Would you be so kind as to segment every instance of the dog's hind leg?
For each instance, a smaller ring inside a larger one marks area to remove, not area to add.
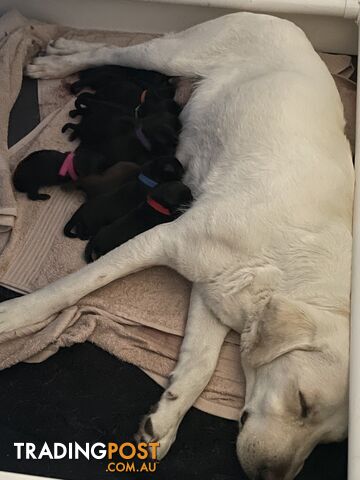
[[[180,236],[175,221],[171,224],[164,224],[156,227],[130,240],[93,263],[76,272],[58,280],[44,288],[19,298],[1,303],[0,308],[0,333],[6,332],[40,322],[63,309],[75,304],[78,300],[95,290],[117,279],[138,271],[157,265],[168,265],[173,252],[177,249],[176,245]]]
[[[170,378],[169,385],[163,393],[158,404],[152,408],[152,412],[142,420],[137,437],[139,441],[150,442],[159,442],[158,460],[165,456],[175,439],[178,427],[184,416],[205,388],[209,381],[216,367],[221,347],[229,328],[220,323],[204,303],[195,284],[192,291],[185,336],[181,348],[178,362]]]

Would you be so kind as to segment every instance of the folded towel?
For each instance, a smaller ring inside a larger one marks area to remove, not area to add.
[[[63,347],[88,340],[125,361],[138,365],[162,386],[166,385],[167,378],[175,365],[184,332],[191,284],[172,270],[159,267],[144,271],[114,282],[84,298],[76,305],[41,323],[0,337],[0,368],[5,368],[21,361],[41,362]],[[56,187],[45,190],[52,196],[47,202],[30,202],[24,194],[15,193],[8,187],[16,220],[12,235],[0,260],[0,281],[2,285],[24,293],[37,289],[83,266],[82,254],[85,244],[81,240],[66,238],[62,233],[63,225],[83,200],[81,192],[66,193]],[[10,24],[15,26],[5,43],[0,43],[1,54],[10,56],[9,47],[15,43],[22,48],[10,50],[15,58],[7,76],[8,83],[15,86],[12,95],[13,103],[20,86],[23,63],[34,50],[43,47],[49,39],[60,35],[88,41],[101,41],[122,46],[138,43],[150,39],[152,35],[109,32],[79,31],[31,22],[13,13],[0,19],[0,35]],[[69,80],[39,80],[39,101],[42,121],[33,131],[8,151],[4,166],[3,179],[10,185],[9,174],[24,156],[37,149],[52,148],[64,151],[75,148],[77,143],[70,143],[60,131],[72,106],[73,98],[66,87]],[[225,340],[215,374],[204,392],[196,403],[197,407],[209,413],[231,419],[237,420],[244,400],[244,379],[240,364],[238,335],[233,332]],[[333,74],[351,76],[351,58],[344,56],[323,56]],[[177,99],[184,104],[196,86],[193,79],[177,79]],[[342,76],[337,85],[344,90],[346,103],[354,102],[355,86]],[[2,146],[7,133],[9,107],[3,115]],[[347,121],[350,129],[355,127],[353,118]],[[0,216],[4,204],[0,197]],[[0,89],[4,80],[0,72]],[[354,114],[353,108],[348,108],[346,112]]]

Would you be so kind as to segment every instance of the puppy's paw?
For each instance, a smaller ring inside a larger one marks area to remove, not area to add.
[[[31,192],[27,195],[30,200],[35,201],[45,201],[51,198],[52,197],[48,194],[44,194]]]
[[[96,260],[101,256],[100,250],[96,242],[96,235],[94,238],[89,241],[85,249],[84,256],[85,260],[87,263],[91,263]]]

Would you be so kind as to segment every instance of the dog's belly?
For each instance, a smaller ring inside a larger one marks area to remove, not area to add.
[[[202,81],[182,113],[183,130],[180,137],[177,155],[187,170],[185,180],[197,198],[203,192],[233,190],[242,195],[242,201],[251,199],[252,204],[258,192],[260,202],[277,192],[284,181],[299,178],[303,183],[307,174],[311,180],[307,184],[312,188],[311,177],[317,174],[325,175],[330,178],[329,168],[344,169],[344,174],[350,178],[351,170],[349,151],[341,126],[344,122],[337,92],[328,71],[322,86],[324,95],[319,95],[319,89],[312,79],[305,78],[301,73],[284,70],[259,71],[258,67],[243,72],[241,68],[230,69],[225,66],[219,68]],[[336,151],[343,154],[344,163],[338,155],[333,155]],[[333,128],[336,124],[340,126],[335,133]],[[300,189],[306,190],[306,183]]]
[[[273,70],[257,75],[244,76],[241,71],[230,70],[218,71],[203,80],[181,116],[184,124],[177,155],[187,169],[185,180],[192,190],[197,201],[193,207],[193,221],[199,233],[198,245],[202,244],[204,236],[211,244],[211,262],[205,261],[199,277],[201,282],[211,278],[223,266],[231,266],[237,261],[242,265],[248,265],[254,259],[275,265],[284,273],[284,290],[288,295],[290,290],[297,297],[314,296],[314,292],[330,292],[335,297],[344,298],[343,291],[326,281],[323,251],[329,250],[329,264],[325,267],[337,272],[335,276],[343,282],[350,265],[342,259],[351,249],[351,218],[353,187],[353,172],[350,149],[342,129],[343,119],[339,97],[329,73],[319,68],[320,82],[293,71]],[[342,244],[333,241],[332,223],[344,231]],[[188,253],[190,266],[199,263],[197,250],[194,257]],[[295,256],[296,260],[296,275],[304,285],[293,279]],[[313,237],[308,248],[308,234]],[[228,253],[222,258],[225,246]]]

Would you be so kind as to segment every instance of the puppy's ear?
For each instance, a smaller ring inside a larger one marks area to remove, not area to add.
[[[280,297],[271,297],[268,302],[264,307],[263,313],[252,319],[248,319],[241,337],[241,355],[245,365],[256,368],[269,363],[281,356],[295,350],[303,350],[312,351],[317,350],[319,346],[316,341],[318,325],[314,317],[304,308],[299,304]]]

